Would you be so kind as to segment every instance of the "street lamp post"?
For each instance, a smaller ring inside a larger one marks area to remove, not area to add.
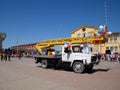
[[[19,42],[17,40],[17,55],[18,53],[18,48]]]

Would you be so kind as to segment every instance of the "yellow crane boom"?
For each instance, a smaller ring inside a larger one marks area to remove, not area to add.
[[[97,37],[93,37],[89,38],[85,37],[74,37],[70,38],[72,37],[66,38],[62,38],[47,40],[42,40],[36,44],[36,48],[40,54],[42,51],[41,52],[42,48],[46,48],[53,47],[55,45],[64,45],[65,42],[67,42],[71,44],[82,44],[87,43],[94,44],[101,43],[105,42],[105,37],[103,36],[99,36]]]

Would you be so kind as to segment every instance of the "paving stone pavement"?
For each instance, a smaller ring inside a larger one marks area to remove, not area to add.
[[[98,65],[95,66],[93,72],[91,73],[78,74],[73,72],[74,71],[55,70],[49,69],[44,69],[40,68],[39,64],[35,64],[35,62],[33,59],[27,58],[23,58],[20,60],[16,58],[14,58],[10,61],[4,62],[0,62],[0,90],[120,90],[120,63],[114,62],[109,62],[103,61]]]

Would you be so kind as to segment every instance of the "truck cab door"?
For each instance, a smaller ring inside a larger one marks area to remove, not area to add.
[[[72,54],[71,50],[67,51],[67,49],[65,52],[65,47],[62,52],[62,61],[68,61],[69,62],[72,58]]]

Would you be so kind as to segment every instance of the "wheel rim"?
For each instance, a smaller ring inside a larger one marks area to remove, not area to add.
[[[82,73],[84,70],[84,65],[83,67],[82,63],[78,62],[75,62],[73,68],[73,70],[77,73]]]
[[[46,61],[42,61],[42,67],[45,68],[47,67],[47,62]]]
[[[78,71],[81,67],[81,65],[80,64],[76,64],[75,67]]]

